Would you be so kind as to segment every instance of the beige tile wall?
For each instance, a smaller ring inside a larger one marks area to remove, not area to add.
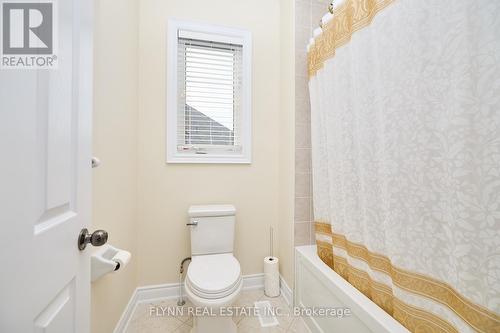
[[[295,86],[295,115],[296,119],[295,132],[296,132],[295,139],[295,200],[294,233],[295,237],[294,241],[295,245],[305,245],[314,243],[313,209],[312,202],[311,154],[310,117],[310,107],[308,87],[306,46],[309,40],[312,35],[312,31],[319,26],[319,21],[326,12],[330,0],[295,0],[295,43],[296,47],[295,52],[296,75]]]

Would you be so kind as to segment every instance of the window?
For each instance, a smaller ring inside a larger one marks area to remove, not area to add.
[[[251,163],[251,37],[249,32],[239,30],[170,20],[168,37],[167,127],[167,163]]]

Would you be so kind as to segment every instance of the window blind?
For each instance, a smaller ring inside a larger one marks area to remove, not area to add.
[[[178,87],[177,140],[177,151],[182,152],[195,152],[199,154],[241,152],[242,148],[241,128],[242,114],[242,45],[203,40],[191,38],[178,37]]]

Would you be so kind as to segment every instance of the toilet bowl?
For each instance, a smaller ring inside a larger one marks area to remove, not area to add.
[[[236,326],[233,321],[231,316],[219,310],[223,307],[227,307],[231,306],[240,294],[242,287],[242,280],[239,261],[230,253],[220,254],[194,256],[191,263],[188,268],[185,283],[186,294],[194,306],[206,308],[205,311],[209,311],[211,315],[198,316],[194,318],[193,333],[219,333],[223,332],[231,333],[237,331]]]
[[[202,310],[194,316],[192,333],[234,333],[238,331],[229,311],[224,311],[223,307],[230,307],[240,294],[242,287],[242,279],[239,261],[233,255],[233,251],[235,216],[236,209],[230,205],[210,205],[208,206],[191,206],[188,213],[190,217],[189,225],[191,229],[191,262],[187,270],[185,281],[185,290],[188,298],[194,306]]]

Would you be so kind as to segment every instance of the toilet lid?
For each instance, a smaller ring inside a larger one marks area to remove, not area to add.
[[[222,297],[233,291],[241,281],[241,277],[240,264],[231,253],[227,254],[202,255],[193,257],[187,271],[187,283],[192,289],[192,291],[202,297],[210,298],[217,297]]]

